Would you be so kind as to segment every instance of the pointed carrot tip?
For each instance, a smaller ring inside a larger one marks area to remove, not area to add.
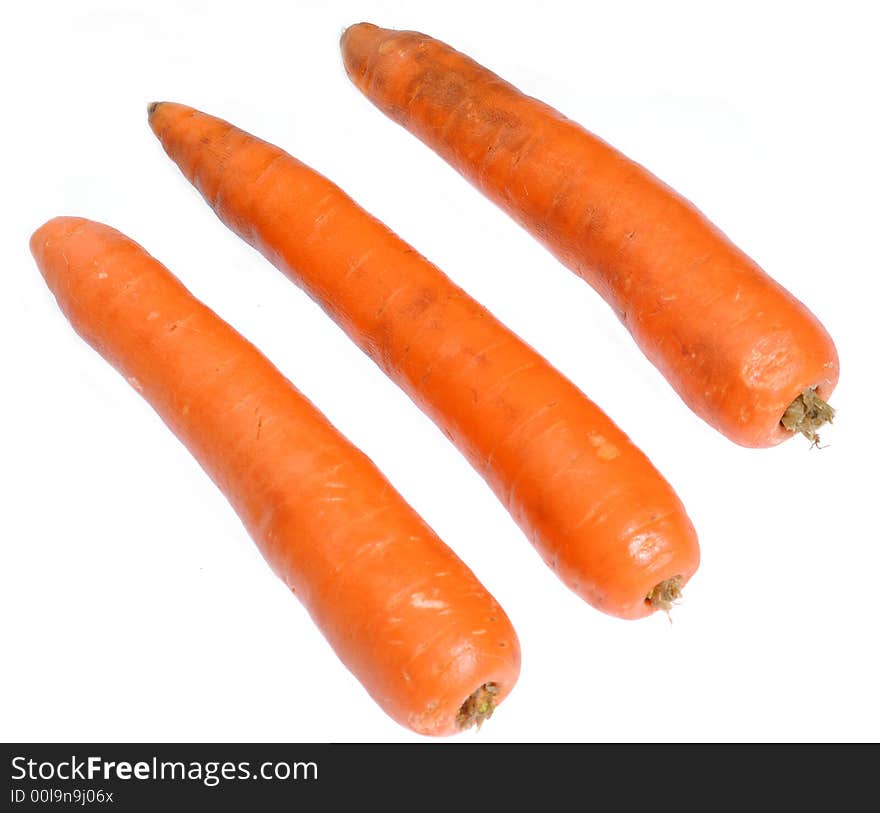
[[[84,218],[72,216],[56,216],[43,224],[32,233],[29,243],[30,251],[45,278],[45,268],[43,264],[43,258],[51,245],[63,244],[71,235],[88,227],[99,225]]]
[[[358,23],[354,23],[344,28],[340,36],[340,47],[345,50],[352,37],[356,37],[358,31],[365,27],[369,27],[372,25],[363,21]]]
[[[375,48],[377,43],[387,31],[371,23],[366,22],[354,23],[344,30],[340,39],[340,46],[346,71],[353,77],[363,73],[367,61]]]
[[[161,102],[154,101],[149,103],[147,107],[148,117],[151,117],[159,106],[163,103]]]
[[[377,30],[379,27],[372,23],[364,21],[359,21],[361,22],[354,23],[346,27],[343,32],[343,35],[356,30],[365,30],[370,29]]]

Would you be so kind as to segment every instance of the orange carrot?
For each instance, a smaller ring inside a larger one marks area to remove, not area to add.
[[[335,651],[381,707],[398,722],[422,734],[446,735],[486,718],[511,689],[519,672],[519,644],[507,616],[467,567],[404,501],[367,457],[347,441],[305,397],[299,393],[257,349],[188,292],[157,260],[128,238],[107,226],[79,218],[57,218],[42,226],[31,239],[31,249],[47,283],[74,329],[123,375],[154,408],[228,498],[270,565],[304,604]]]
[[[417,252],[362,209],[331,182],[281,150],[222,121],[182,105],[167,102],[150,106],[150,124],[170,156],[200,191],[222,221],[267,256],[295,282],[304,288],[372,359],[436,422],[490,485],[546,561],[573,590],[601,610],[625,618],[638,618],[667,605],[698,566],[698,546],[692,525],[671,487],[616,425],[561,374]]]
[[[838,379],[838,358],[832,340],[813,314],[734,245],[691,204],[637,164],[550,107],[522,93],[485,68],[441,42],[417,32],[386,30],[364,22],[347,29],[341,43],[346,71],[356,86],[383,112],[417,136],[548,247],[562,262],[585,279],[611,306],[645,353],[695,413],[736,443],[759,448],[777,444],[798,431],[815,441],[817,429],[834,414],[826,402]]]

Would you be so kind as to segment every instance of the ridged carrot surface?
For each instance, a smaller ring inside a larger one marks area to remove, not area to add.
[[[221,120],[181,105],[166,102],[150,106],[150,124],[167,152],[223,221],[270,259],[295,282],[306,290],[374,361],[433,419],[483,476],[553,570],[577,593],[601,610],[625,618],[639,618],[666,604],[696,569],[699,556],[695,532],[678,497],[646,457],[608,417],[560,373],[415,250],[362,209],[330,181],[281,150]]]
[[[163,266],[136,243],[108,226],[78,218],[61,217],[48,222],[34,234],[30,246],[45,280],[74,329],[130,382],[192,453],[229,500],[270,565],[300,599],[340,658],[389,716],[422,734],[444,735],[485,718],[513,687],[519,672],[519,644],[507,616],[461,560],[428,527],[363,453],[349,443],[303,395],[252,345],[192,295]],[[295,646],[294,632],[282,645]]]
[[[549,248],[565,264],[584,279],[609,303],[647,356],[695,413],[736,443],[753,447],[773,446],[800,431],[814,441],[818,427],[833,415],[826,402],[838,379],[838,355],[827,332],[811,312],[732,243],[690,203],[636,163],[549,106],[527,96],[484,67],[445,44],[418,32],[388,30],[363,22],[346,30],[341,43],[345,67],[353,83],[383,112],[417,136]]]

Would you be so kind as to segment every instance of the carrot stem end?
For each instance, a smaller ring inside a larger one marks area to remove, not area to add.
[[[500,688],[497,683],[490,682],[482,685],[469,696],[460,707],[456,720],[459,730],[465,730],[474,726],[479,730],[483,723],[491,717],[496,707],[496,697]]]
[[[832,423],[836,411],[818,396],[814,388],[805,389],[792,403],[785,412],[781,420],[782,426],[788,431],[801,433],[814,445],[818,445],[819,441],[818,430],[827,423]]]
[[[646,597],[646,601],[652,608],[662,610],[668,613],[671,608],[675,605],[682,595],[683,580],[680,575],[676,575],[659,583],[653,587]]]

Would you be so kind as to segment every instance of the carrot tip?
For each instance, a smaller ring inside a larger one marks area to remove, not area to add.
[[[647,602],[652,608],[662,610],[668,613],[670,610],[682,596],[682,578],[679,574],[659,583],[653,587],[646,597]]]
[[[814,446],[819,444],[818,430],[827,423],[832,423],[836,411],[817,395],[815,388],[809,388],[799,395],[786,410],[781,420],[782,426],[788,431],[802,433]]]
[[[155,101],[149,103],[147,107],[148,117],[151,117],[155,111],[161,103]]]
[[[482,685],[467,698],[461,706],[456,718],[457,724],[460,730],[466,730],[475,725],[479,731],[484,722],[491,717],[495,709],[495,699],[500,688],[497,683],[491,682]]]

